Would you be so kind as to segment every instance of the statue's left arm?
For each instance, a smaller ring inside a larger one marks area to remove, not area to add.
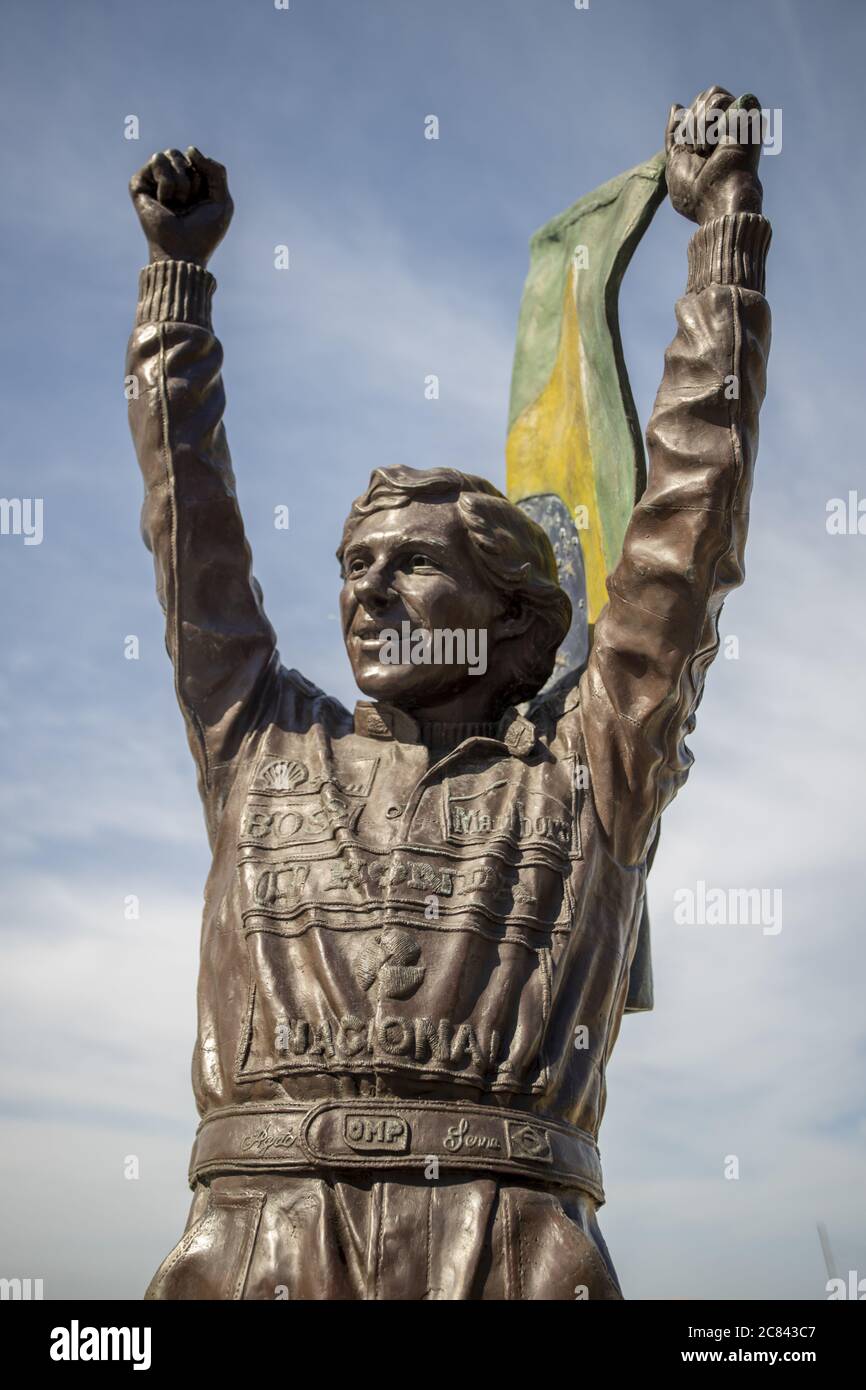
[[[639,864],[645,858],[660,814],[686,779],[692,759],[684,741],[693,728],[707,669],[719,648],[718,621],[725,596],[742,582],[749,504],[770,338],[770,313],[764,294],[764,273],[771,228],[762,215],[757,166],[759,150],[731,143],[702,150],[674,141],[683,119],[733,101],[729,94],[713,88],[687,113],[677,109],[669,124],[668,187],[676,208],[701,223],[690,244],[687,292],[676,306],[677,333],[666,355],[664,373],[647,434],[649,458],[648,486],[631,516],[620,560],[608,582],[609,602],[597,622],[590,661],[581,683],[581,715],[594,802],[612,854],[620,863]]]

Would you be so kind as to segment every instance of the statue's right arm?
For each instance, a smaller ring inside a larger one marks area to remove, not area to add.
[[[205,797],[209,798],[273,690],[278,664],[274,632],[265,616],[240,513],[223,421],[222,349],[211,327],[211,298],[216,284],[205,263],[229,223],[231,204],[222,169],[191,150],[186,158],[174,151],[152,158],[130,186],[150,247],[151,263],[141,272],[137,312],[126,364],[130,425],[145,485],[141,530],[154,559],[158,595],[166,617],[166,645],[174,667],[176,688]]]

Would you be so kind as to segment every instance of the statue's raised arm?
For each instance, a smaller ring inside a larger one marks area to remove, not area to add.
[[[743,580],[743,556],[770,337],[770,313],[764,294],[764,272],[771,227],[762,215],[762,189],[758,176],[762,116],[755,98],[735,99],[722,88],[713,87],[686,109],[672,106],[668,123],[666,180],[673,207],[700,225],[690,244],[687,292],[676,305],[678,331],[666,354],[665,368],[648,431],[649,471],[647,487],[632,513],[619,562],[608,581],[609,601],[598,622],[580,699],[596,810],[617,861],[638,865],[646,856],[660,814],[685,780],[692,760],[684,741],[692,729],[707,670],[719,647],[718,620],[725,597]]]
[[[226,779],[255,711],[266,697],[277,667],[274,633],[263,612],[260,591],[253,577],[223,423],[222,349],[211,328],[211,301],[216,281],[205,267],[228,228],[233,210],[224,167],[190,147],[185,155],[174,149],[153,156],[131,180],[130,193],[148,244],[149,264],[141,273],[135,327],[129,344],[127,368],[130,425],[146,488],[141,530],[154,558],[159,598],[166,615],[166,645],[175,669],[175,682],[213,831]]]

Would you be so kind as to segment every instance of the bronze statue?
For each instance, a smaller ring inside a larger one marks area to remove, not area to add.
[[[770,234],[757,173],[760,145],[729,134],[711,143],[696,135],[709,108],[734,109],[731,95],[716,87],[669,117],[666,180],[673,206],[699,224],[689,247],[688,283],[648,432],[650,481],[632,516],[583,674],[539,699],[572,616],[545,531],[483,479],[451,469],[378,468],[352,507],[340,545],[342,629],[362,700],[351,713],[280,662],[244,534],[223,425],[222,351],[210,325],[214,279],[205,268],[233,215],[224,168],[192,149],[155,155],[130,184],[149,249],[128,360],[131,427],[146,486],[143,519],[214,855],[204,906],[194,1087],[201,1119],[189,1170],[194,1197],[185,1234],[151,1280],[149,1299],[619,1299],[622,1295],[595,1216],[604,1196],[596,1138],[605,1103],[605,1066],[619,1028],[645,891],[646,863],[661,813],[686,779],[691,759],[683,741],[692,729],[725,595],[740,582],[770,326],[763,274]]]

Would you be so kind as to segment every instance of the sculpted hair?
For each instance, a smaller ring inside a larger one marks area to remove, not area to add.
[[[345,524],[337,557],[342,567],[344,551],[359,520],[372,512],[404,506],[415,500],[455,501],[480,571],[509,604],[519,602],[531,611],[535,620],[515,646],[517,653],[513,681],[502,694],[513,704],[529,699],[545,684],[553,669],[557,650],[570,628],[572,613],[571,601],[559,584],[554,552],[545,531],[484,478],[447,468],[420,470],[400,465],[373,470],[367,490],[354,502]]]

